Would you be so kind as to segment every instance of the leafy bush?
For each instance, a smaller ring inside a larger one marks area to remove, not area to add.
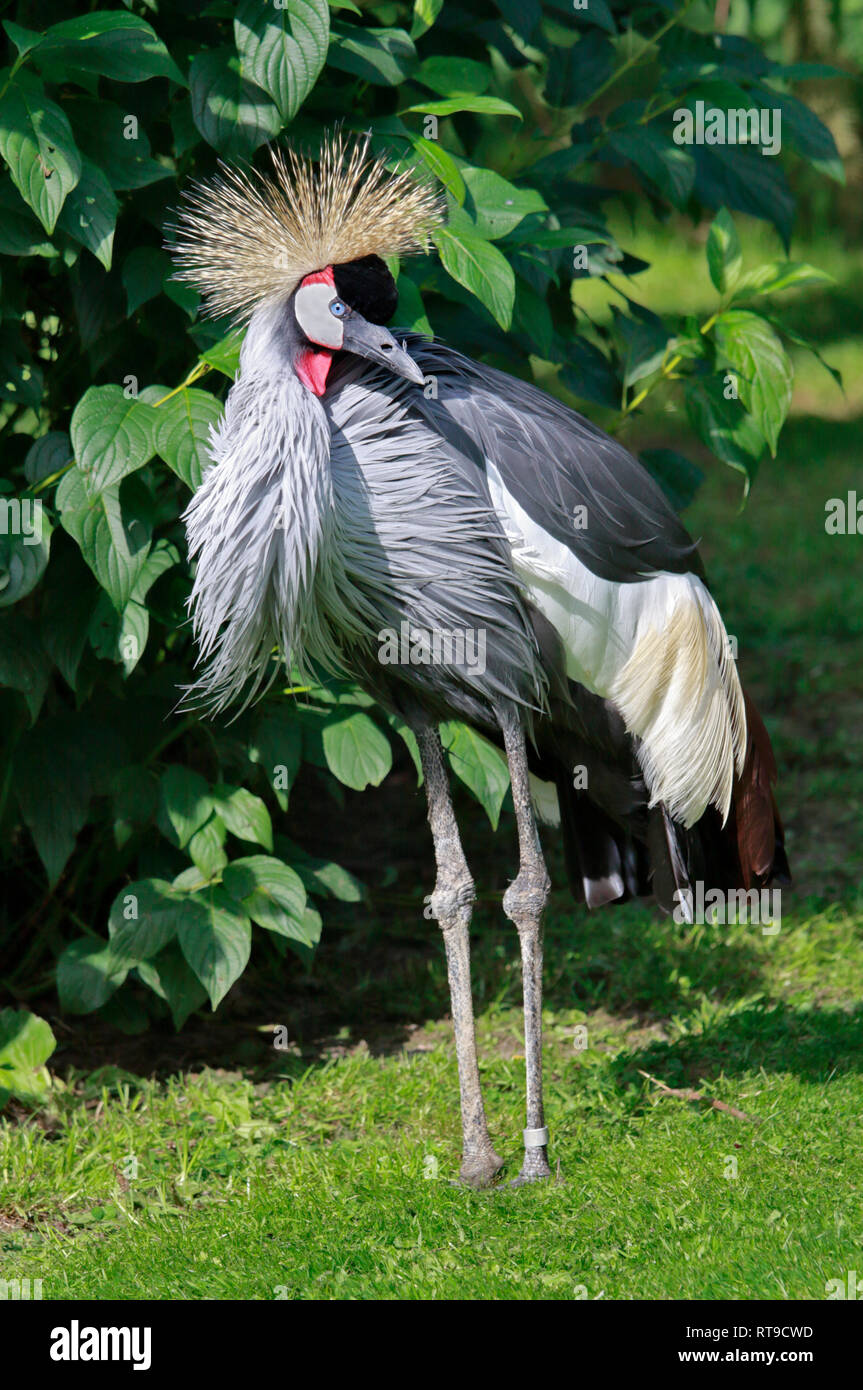
[[[790,90],[803,72],[771,61],[749,41],[714,34],[708,4],[524,1],[385,0],[213,3],[77,13],[49,2],[18,5],[3,24],[10,54],[0,81],[0,249],[2,273],[0,405],[6,526],[0,535],[0,683],[2,856],[11,874],[3,952],[21,956],[8,982],[19,999],[43,989],[54,960],[61,1005],[74,1013],[101,1009],[125,1027],[168,1008],[178,1026],[206,999],[215,1009],[256,951],[310,950],[319,937],[326,898],[358,899],[362,887],[336,865],[312,860],[275,830],[302,762],[354,789],[379,784],[392,766],[391,737],[413,738],[359,691],[341,683],[277,691],[231,725],[172,712],[195,659],[185,621],[190,579],[179,515],[207,464],[207,442],[238,360],[238,336],[199,318],[196,293],[174,281],[163,230],[186,179],[213,171],[217,157],[264,160],[263,145],[283,134],[311,146],[339,118],[444,185],[450,214],[431,255],[398,272],[400,326],[436,332],[470,353],[596,409],[614,429],[656,389],[681,393],[695,432],[720,459],[753,479],[763,449],[774,451],[791,395],[791,368],[770,294],[822,278],[814,268],[780,261],[743,276],[733,210],[771,221],[787,247],[794,210],[787,174],[802,159],[837,180],[842,172],[830,132]],[[661,317],[627,297],[619,281],[646,268],[617,241],[605,214],[611,202],[661,216],[714,214],[706,257],[719,300],[708,320]],[[674,113],[701,103],[720,108],[779,107],[788,148],[779,159],[748,145],[678,145]],[[469,730],[455,724],[444,730],[452,764],[496,821],[508,783],[498,754]],[[700,472],[669,450],[644,456],[678,506],[691,499]],[[578,310],[578,279],[614,276],[619,305],[607,327]]]
[[[45,1064],[53,1052],[56,1044],[53,1033],[47,1022],[31,1013],[7,1008],[0,1011],[0,1109],[11,1098],[33,1105],[44,1103],[50,1091],[51,1079]]]

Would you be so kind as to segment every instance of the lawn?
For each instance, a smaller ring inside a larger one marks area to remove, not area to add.
[[[863,1268],[863,1186],[859,1156],[863,1082],[863,537],[825,534],[825,502],[863,485],[859,462],[863,269],[840,246],[793,249],[837,274],[838,288],[800,300],[800,321],[849,380],[844,399],[819,366],[799,355],[796,401],[776,459],[766,461],[742,512],[739,475],[710,462],[707,484],[688,514],[738,650],[741,673],[764,711],[776,748],[795,889],[783,894],[781,930],[772,936],[751,925],[681,927],[640,905],[587,916],[558,888],[550,903],[546,932],[546,1099],[557,1182],[476,1193],[453,1184],[459,1161],[458,1093],[442,949],[421,909],[432,878],[421,794],[404,768],[383,788],[323,810],[292,804],[291,835],[318,819],[371,889],[367,901],[337,913],[311,971],[291,960],[286,980],[242,983],[214,1020],[192,1021],[183,1033],[126,1037],[90,1020],[53,1020],[59,1039],[54,1100],[42,1114],[13,1113],[0,1132],[0,1279],[41,1278],[44,1299],[83,1298],[567,1298],[823,1298],[827,1282]],[[492,1131],[511,1178],[519,1170],[523,1096],[517,943],[499,908],[499,895],[514,870],[511,816],[493,840],[472,802],[460,801],[480,888],[473,964],[484,1082]],[[689,286],[688,312],[712,312],[702,253],[667,249],[659,274]],[[629,440],[690,446],[675,415],[657,409],[637,421]],[[273,1048],[273,1026],[288,1026],[288,1051]],[[559,884],[561,860],[551,836],[549,862]]]

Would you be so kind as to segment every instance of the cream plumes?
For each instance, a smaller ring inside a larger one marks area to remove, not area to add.
[[[425,251],[430,233],[443,221],[444,207],[435,190],[412,171],[391,172],[385,156],[370,154],[370,136],[350,137],[337,133],[325,139],[316,161],[291,149],[271,149],[273,177],[221,164],[215,178],[193,185],[185,195],[170,249],[179,268],[176,276],[200,290],[208,314],[245,322],[263,301],[290,295],[305,276],[329,266],[353,262],[367,256],[405,256]]]

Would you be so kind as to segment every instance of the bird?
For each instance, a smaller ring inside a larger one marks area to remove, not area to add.
[[[469,931],[476,894],[452,802],[440,731],[442,721],[463,720],[502,749],[508,764],[518,844],[518,869],[501,903],[519,938],[523,985],[526,1104],[518,1185],[551,1177],[542,1080],[542,917],[551,886],[537,827],[560,836],[572,897],[590,910],[647,896],[679,921],[692,921],[694,888],[747,893],[791,881],[775,794],[776,764],[766,728],[739,678],[730,640],[693,541],[653,477],[621,443],[553,396],[424,334],[388,330],[400,297],[388,260],[425,252],[447,213],[438,191],[414,168],[342,130],[324,134],[318,149],[272,146],[269,172],[226,164],[185,191],[169,238],[179,277],[200,291],[203,312],[245,328],[238,372],[210,441],[208,466],[183,515],[193,576],[189,606],[197,660],[185,697],[213,716],[261,697],[281,668],[350,679],[415,732],[437,868],[430,912],[443,934],[456,1048],[462,1123],[461,1181],[480,1188],[499,1180],[502,1163],[490,1136],[480,1082],[470,975]],[[393,659],[392,633],[409,634],[407,659]]]

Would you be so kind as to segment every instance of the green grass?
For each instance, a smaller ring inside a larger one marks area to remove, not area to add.
[[[420,909],[431,875],[418,848],[368,904],[330,925],[313,972],[286,975],[284,1015],[297,1042],[288,1053],[273,1052],[265,1026],[273,1010],[247,1001],[243,1020],[218,1014],[208,1036],[225,1037],[222,1067],[188,1069],[197,1033],[138,1040],[135,1066],[62,1073],[52,1106],[38,1115],[17,1114],[0,1129],[0,1278],[42,1278],[44,1298],[130,1298],[822,1298],[826,1282],[863,1267],[863,1191],[858,1149],[863,1092],[863,537],[829,537],[824,530],[825,499],[862,486],[854,393],[837,414],[831,381],[806,374],[776,460],[767,462],[741,514],[739,477],[716,463],[687,521],[702,543],[716,592],[738,644],[740,671],[764,710],[781,768],[780,794],[797,888],[783,897],[781,931],[773,937],[745,925],[685,929],[639,905],[587,916],[556,891],[548,914],[546,954],[546,1101],[560,1183],[476,1193],[452,1184],[459,1162],[457,1087],[442,950]],[[513,870],[511,817],[495,840],[462,799],[482,892],[474,939],[474,971],[484,1083],[492,1131],[511,1178],[518,1169],[524,1086],[516,940],[492,897]],[[809,297],[807,314],[827,355],[839,343],[860,381],[863,353],[855,340],[858,270],[836,254],[848,294]],[[644,436],[675,430],[675,418],[658,413],[635,423]],[[94,1025],[73,1019],[61,1036],[83,1044]],[[656,1084],[702,1093],[700,1102],[669,1094]],[[149,1045],[160,1074],[143,1075]],[[587,1049],[575,1048],[578,1026],[587,1027]]]
[[[840,907],[799,911],[775,938],[746,927],[677,932],[638,909],[582,933],[558,903],[549,926],[548,1107],[563,1183],[474,1193],[450,1184],[459,1158],[455,1068],[447,1025],[437,1022],[414,1034],[407,1051],[374,1057],[363,1044],[312,1066],[290,1056],[279,1074],[257,1082],[239,1072],[204,1072],[159,1083],[117,1073],[75,1079],[59,1097],[52,1129],[30,1123],[10,1130],[2,1175],[32,1225],[3,1237],[2,1277],[42,1277],[45,1298],[512,1297],[701,1298],[813,1298],[863,1259],[863,1198],[854,1154],[859,1140],[861,1011],[846,1004],[861,993],[860,917]],[[490,932],[479,935],[478,968],[486,978],[497,974],[503,1001],[484,1010],[480,1030],[490,1121],[511,1173],[517,1171],[523,1081],[514,983]],[[749,1120],[662,1094],[639,1071],[745,1111]],[[580,979],[606,1004],[563,1007]],[[626,1017],[607,1010],[624,995],[631,1001]],[[587,1026],[589,1047],[575,1050],[578,1024]]]

